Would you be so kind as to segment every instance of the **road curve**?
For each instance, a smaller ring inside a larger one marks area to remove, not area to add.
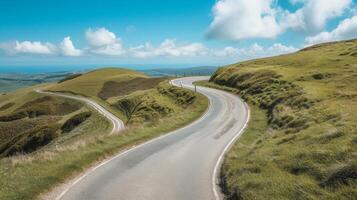
[[[39,93],[44,94],[62,97],[76,100],[81,101],[85,103],[93,108],[105,117],[111,122],[113,126],[111,131],[110,134],[115,134],[119,132],[125,128],[123,121],[121,120],[110,112],[94,101],[90,99],[83,97],[71,95],[63,94],[64,93],[59,93],[44,91],[39,89],[35,89],[35,91]]]
[[[210,101],[210,106],[206,113],[192,124],[155,139],[124,152],[103,163],[79,178],[56,198],[63,200],[211,200],[220,198],[219,190],[216,184],[218,170],[224,153],[229,147],[241,134],[249,119],[249,110],[246,104],[236,96],[223,91],[201,87],[197,87],[197,91],[207,96]],[[209,78],[207,77],[191,77],[173,80],[171,84],[193,89],[192,82]]]

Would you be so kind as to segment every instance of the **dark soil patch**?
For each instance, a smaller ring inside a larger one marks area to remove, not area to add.
[[[105,82],[101,90],[98,94],[98,95],[101,99],[105,100],[111,97],[127,95],[138,90],[143,90],[150,89],[155,87],[161,82],[165,80],[167,80],[167,78],[137,78],[127,81],[119,82],[111,81]]]

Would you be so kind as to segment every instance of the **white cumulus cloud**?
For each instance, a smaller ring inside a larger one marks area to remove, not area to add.
[[[357,37],[357,16],[353,16],[352,18],[349,18],[342,21],[335,29],[330,32],[322,32],[314,36],[308,37],[306,38],[306,42],[309,44],[314,44],[324,42],[334,41],[348,39],[352,39]]]
[[[303,29],[310,32],[314,32],[321,31],[325,26],[328,20],[342,15],[347,8],[352,4],[352,0],[293,0],[293,3],[299,3],[299,2],[304,4],[302,8],[298,10],[294,13],[287,15],[288,22],[293,22],[288,19],[294,19],[295,21],[294,27],[299,26],[299,28]]]
[[[114,56],[123,55],[125,52],[122,45],[120,38],[116,38],[118,37],[112,32],[111,32],[105,28],[100,28],[96,30],[88,29],[86,32],[86,38],[91,47],[90,51],[93,53],[101,55],[105,55]]]
[[[190,56],[194,56],[203,55],[205,52],[205,47],[204,45],[199,43],[181,44],[176,44],[176,41],[173,39],[165,39],[159,46],[155,47],[150,43],[145,43],[145,44],[130,48],[129,50],[132,56],[140,58],[145,58],[161,56],[166,57]]]
[[[37,41],[25,41],[19,42],[21,41],[15,41],[15,43],[11,43],[4,45],[2,45],[4,50],[6,51],[13,54],[23,53],[32,54],[47,54],[45,55],[54,54],[56,51],[56,46],[51,43],[48,42],[44,43]]]
[[[216,39],[237,41],[237,40],[257,38],[275,38],[289,29],[298,30],[302,30],[309,33],[314,33],[323,30],[328,20],[338,17],[344,14],[348,7],[352,4],[352,0],[291,0],[292,5],[297,3],[302,4],[300,8],[294,12],[284,9],[278,5],[276,0],[218,0],[213,8],[213,20],[210,25],[207,33],[208,37]]]
[[[282,30],[277,21],[275,16],[276,10],[272,8],[273,0],[256,1],[252,0],[220,0],[213,6],[213,14],[214,18],[212,23],[210,25],[208,32],[208,37],[212,38],[233,40],[237,40],[249,38],[273,38],[280,34]]]
[[[232,57],[238,59],[243,60],[261,57],[272,56],[290,53],[297,51],[298,49],[294,47],[290,46],[286,46],[282,44],[278,43],[276,43],[268,47],[264,47],[256,43],[254,43],[254,44],[248,47],[244,48],[236,48],[229,46],[222,48],[224,49],[219,49],[211,50],[211,54],[218,57]]]
[[[61,49],[63,55],[68,56],[80,56],[82,53],[82,51],[78,49],[75,48],[69,36],[68,36],[66,37],[65,37],[61,43],[59,48]]]

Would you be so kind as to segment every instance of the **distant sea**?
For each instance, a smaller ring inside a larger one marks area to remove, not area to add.
[[[0,66],[0,73],[25,73],[23,74],[31,73],[35,73],[33,74],[40,73],[62,72],[72,72],[87,71],[99,68],[108,67],[119,66],[122,68],[126,68],[136,70],[146,70],[150,69],[169,68],[186,68],[193,67],[193,65],[89,65],[81,66],[75,65],[77,66]]]

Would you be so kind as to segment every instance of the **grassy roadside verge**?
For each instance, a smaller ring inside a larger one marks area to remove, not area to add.
[[[278,118],[280,113],[276,113],[271,109],[266,109],[265,103],[269,100],[252,91],[244,92],[249,89],[259,89],[256,84],[264,83],[261,79],[256,80],[248,79],[254,85],[241,90],[231,87],[224,86],[224,82],[218,79],[218,85],[211,82],[200,82],[196,84],[223,90],[241,95],[250,105],[251,117],[247,130],[234,145],[225,158],[221,172],[221,185],[226,198],[230,200],[245,199],[354,199],[357,193],[356,186],[356,166],[355,154],[356,148],[355,125],[353,125],[353,115],[343,115],[347,120],[341,120],[342,117],[333,118],[330,110],[336,108],[335,103],[342,100],[339,98],[329,98],[325,101],[333,102],[326,105],[322,103],[322,99],[311,107],[312,112],[302,112],[292,119],[309,117],[308,126],[298,127],[299,123],[289,123],[286,117]],[[275,94],[284,97],[289,93],[282,89],[283,92]],[[292,114],[292,110],[279,109],[284,113]],[[290,104],[307,102],[303,98]],[[350,110],[355,108],[350,100]],[[286,100],[294,100],[294,95]],[[294,88],[292,84],[288,89]],[[290,127],[299,128],[294,130]],[[240,84],[245,81],[240,80]],[[283,85],[284,81],[279,83]],[[323,115],[318,115],[323,112]]]
[[[125,149],[159,136],[186,125],[199,118],[208,107],[208,99],[201,94],[197,94],[196,100],[193,104],[173,115],[163,118],[157,123],[148,123],[141,127],[134,126],[127,129],[119,135],[108,136],[103,134],[94,134],[91,138],[86,140],[85,144],[77,141],[61,147],[45,149],[28,156],[5,159],[0,161],[0,199],[36,199],[40,194],[48,191],[54,186],[64,182],[69,178],[74,177],[84,170],[92,165]],[[108,130],[111,126],[104,122],[95,124],[88,122],[87,130],[91,130],[90,125],[103,126],[105,127],[98,127],[94,130]],[[97,115],[93,122],[104,120],[101,116]]]

